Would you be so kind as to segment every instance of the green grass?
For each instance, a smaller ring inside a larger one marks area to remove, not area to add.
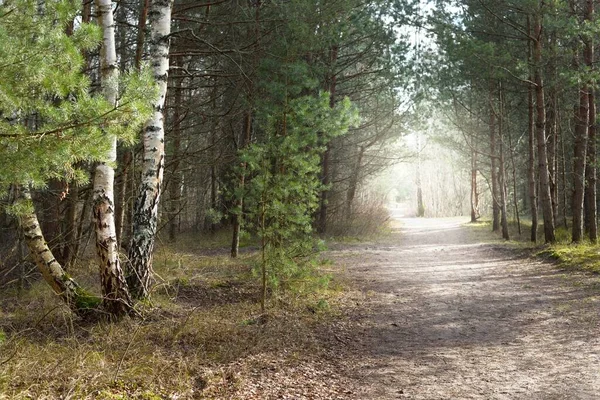
[[[548,247],[538,252],[537,254],[544,257],[548,257],[557,261],[561,267],[569,269],[580,270],[596,273],[600,273],[600,249],[597,245],[593,245],[588,243],[578,244],[565,244],[559,243]]]
[[[561,268],[600,273],[600,247],[589,242],[585,242],[578,244],[571,243],[571,232],[563,226],[559,226],[555,230],[556,243],[549,245],[544,245],[544,236],[543,225],[539,225],[538,230],[538,239],[536,243],[532,243],[530,239],[531,221],[526,219],[521,219],[521,235],[519,236],[516,221],[509,221],[509,231],[511,239],[507,244],[524,249],[531,250],[533,254],[537,256],[554,260]],[[491,232],[491,221],[487,220],[483,220],[474,224],[467,224],[477,230]],[[499,237],[500,233],[496,233],[496,237]]]
[[[164,239],[159,239],[158,244],[161,249],[165,247],[180,252],[206,250],[221,250],[229,254],[232,238],[232,234],[231,229],[220,229],[215,232],[202,234],[194,233],[185,233],[177,236],[177,241],[173,243],[169,243]],[[258,239],[252,236],[246,232],[242,231],[240,237],[240,248],[257,245]]]

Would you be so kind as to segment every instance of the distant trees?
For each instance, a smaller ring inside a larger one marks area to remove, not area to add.
[[[571,215],[572,241],[582,241],[584,232],[590,240],[596,241],[596,205],[595,196],[596,157],[595,128],[597,123],[594,100],[596,78],[594,73],[593,32],[597,31],[594,1],[581,0],[553,2],[537,1],[521,2],[509,1],[461,1],[464,7],[459,11],[439,3],[433,18],[441,55],[447,64],[438,74],[441,92],[450,104],[463,104],[462,110],[481,122],[488,120],[491,134],[488,139],[471,126],[467,137],[478,144],[468,147],[489,160],[484,166],[480,162],[479,173],[489,181],[495,206],[493,216],[495,230],[505,221],[509,202],[516,209],[528,209],[532,221],[531,240],[537,240],[537,220],[538,206],[542,211],[545,243],[556,241],[555,229]],[[528,168],[515,168],[512,178],[507,173],[507,158]],[[523,132],[528,132],[529,141],[520,140]]]

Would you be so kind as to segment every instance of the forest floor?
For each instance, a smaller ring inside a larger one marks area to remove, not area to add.
[[[395,215],[391,234],[370,242],[336,242],[323,255],[322,271],[334,277],[329,289],[288,292],[271,297],[268,313],[262,316],[257,295],[259,288],[249,269],[255,254],[247,249],[239,260],[230,260],[216,236],[214,244],[192,237],[189,242],[158,250],[154,264],[160,279],[145,317],[128,319],[115,324],[78,321],[55,299],[43,282],[35,281],[27,291],[0,290],[0,399],[182,400],[186,399],[293,400],[374,399],[596,399],[600,390],[600,274],[560,270],[556,264],[546,262],[518,244],[502,242],[485,224],[469,225],[466,219],[405,219]],[[95,268],[93,261],[87,270],[76,271],[87,287],[92,286]]]
[[[600,279],[598,275],[573,271],[566,272],[512,245],[501,242],[484,227],[466,226],[466,219],[399,219],[393,234],[379,243],[351,248],[340,248],[330,253],[330,257],[347,266],[348,275],[366,302],[347,314],[353,325],[344,350],[350,368],[345,372],[361,383],[353,396],[363,399],[596,399],[600,390]]]

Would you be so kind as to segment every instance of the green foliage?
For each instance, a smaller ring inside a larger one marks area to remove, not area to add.
[[[543,256],[548,256],[558,261],[561,267],[578,270],[591,271],[589,272],[600,273],[600,254],[596,245],[586,244],[556,244],[538,253]]]
[[[155,95],[150,73],[146,70],[138,74],[126,74],[120,84],[124,89],[117,108],[105,101],[102,96],[91,94],[90,80],[83,72],[85,61],[83,53],[99,46],[101,36],[98,27],[88,24],[77,24],[72,35],[66,33],[66,26],[76,18],[79,2],[68,0],[56,0],[41,2],[30,0],[15,0],[0,4],[0,39],[3,44],[0,50],[0,156],[3,161],[0,170],[0,187],[5,189],[8,185],[32,183],[36,186],[43,186],[46,181],[52,178],[81,181],[88,177],[75,166],[78,162],[103,160],[107,150],[106,134],[113,134],[129,142],[152,111],[149,100]]]
[[[34,206],[32,201],[17,201],[10,204],[5,207],[5,212],[10,215],[15,216],[20,216],[33,213],[34,211]]]
[[[206,210],[206,218],[210,224],[217,224],[221,222],[223,218],[223,213],[219,210],[213,208],[209,208],[211,209]]]
[[[311,263],[305,262],[316,251],[312,228],[312,216],[318,206],[318,193],[322,186],[319,178],[320,166],[320,156],[331,138],[344,134],[350,126],[356,123],[358,117],[347,99],[334,108],[329,108],[329,94],[323,93],[317,97],[305,96],[290,100],[284,106],[272,105],[269,114],[265,111],[259,120],[260,128],[265,134],[262,142],[252,144],[242,151],[242,159],[246,164],[245,172],[248,177],[245,196],[249,208],[250,220],[255,222],[249,227],[256,231],[261,240],[264,257],[260,267],[266,270],[266,278],[271,288],[278,288],[281,281],[291,281],[305,275],[311,268]]]

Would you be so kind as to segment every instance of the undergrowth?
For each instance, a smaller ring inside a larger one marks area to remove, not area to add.
[[[154,266],[158,278],[150,300],[137,307],[141,317],[124,320],[118,323],[88,322],[78,319],[69,311],[42,281],[33,283],[26,291],[11,287],[0,294],[0,399],[107,399],[227,398],[245,378],[242,372],[249,359],[282,353],[289,357],[301,357],[318,353],[322,346],[314,332],[321,324],[336,317],[341,290],[335,281],[327,287],[320,283],[328,274],[316,272],[299,282],[292,282],[284,289],[270,294],[267,314],[260,314],[259,285],[252,275],[251,266],[256,256],[250,251],[233,260],[218,250],[223,243],[217,239],[212,242],[204,241],[199,251],[197,246],[203,238],[189,239],[174,245],[163,245],[156,251]],[[79,266],[73,274],[86,276],[90,282],[93,262]]]
[[[581,244],[556,244],[540,251],[538,254],[542,256],[549,257],[558,261],[561,267],[572,269],[588,271],[595,273],[600,273],[600,251],[597,245],[593,245],[589,243],[585,243]]]
[[[385,207],[383,203],[376,201],[370,202],[358,203],[350,217],[335,219],[331,221],[328,228],[329,241],[347,244],[359,243],[378,239],[391,233],[390,223],[391,223],[390,213]]]
[[[518,228],[515,221],[509,221],[509,230],[511,238],[510,244],[514,246],[531,250],[537,256],[556,261],[561,268],[585,271],[596,273],[600,273],[600,247],[596,244],[586,241],[576,244],[572,243],[571,233],[570,230],[563,226],[556,227],[555,232],[556,242],[548,245],[544,243],[544,232],[542,223],[538,227],[538,233],[536,243],[531,242],[530,238],[531,226],[531,220],[525,219],[521,221],[521,235],[518,234]],[[484,229],[491,232],[491,221],[485,220],[472,225],[479,229]]]

